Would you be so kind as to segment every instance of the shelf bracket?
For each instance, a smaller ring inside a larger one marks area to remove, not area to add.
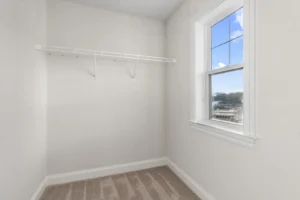
[[[94,76],[96,79],[97,68],[97,64],[96,53],[94,53]]]
[[[130,77],[134,80],[136,76],[136,67],[137,63],[134,63],[134,67],[133,65],[132,69],[130,73]]]

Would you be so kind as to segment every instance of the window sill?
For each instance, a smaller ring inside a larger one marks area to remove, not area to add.
[[[190,121],[190,127],[201,132],[209,134],[228,141],[247,147],[252,148],[254,147],[256,142],[257,138],[249,136],[243,135],[243,127],[240,125],[234,125],[215,121],[209,120],[198,122]]]

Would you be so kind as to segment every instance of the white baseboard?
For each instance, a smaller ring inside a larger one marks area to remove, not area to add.
[[[41,183],[36,191],[30,200],[39,200],[43,192],[47,186],[52,185],[65,183],[83,180],[101,177],[130,172],[135,171],[157,167],[162,166],[168,166],[193,192],[203,200],[216,200],[212,195],[208,193],[205,189],[198,184],[187,174],[168,158],[158,158],[160,159],[155,159],[123,164],[92,169],[83,170],[60,174],[47,176]]]
[[[60,174],[47,176],[47,186],[52,185],[65,183],[83,180],[101,177],[118,174],[147,169],[160,166],[163,166],[167,165],[167,159],[165,158],[158,158],[160,159],[156,159],[141,161],[130,163],[104,167],[97,168],[71,172],[67,173]]]
[[[31,200],[39,200],[43,193],[46,187],[47,183],[47,177],[45,177],[45,178],[40,184],[36,191],[31,198]]]
[[[187,174],[181,169],[173,162],[168,158],[167,157],[167,162],[169,167],[184,183],[202,200],[216,200],[211,194],[206,191],[203,187],[198,184]]]

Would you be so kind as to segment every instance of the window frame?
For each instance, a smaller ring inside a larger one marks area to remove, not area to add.
[[[193,47],[191,59],[192,59],[192,71],[191,69],[192,81],[191,116],[190,123],[191,127],[201,131],[202,132],[206,132],[220,137],[249,147],[253,147],[258,136],[255,133],[255,8],[255,0],[224,0],[216,7],[204,15],[198,14],[192,21],[192,47]],[[211,105],[211,97],[210,93],[211,87],[209,78],[213,72],[213,74],[230,71],[238,70],[239,69],[243,69],[244,90],[243,100],[244,118],[243,124],[232,123],[228,122],[210,119]],[[243,35],[244,39],[244,62],[234,65],[223,67],[225,68],[212,69],[211,62],[211,27],[242,7],[243,7],[244,25],[244,31]]]

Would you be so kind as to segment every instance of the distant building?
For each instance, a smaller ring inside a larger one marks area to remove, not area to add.
[[[215,110],[213,113],[212,117],[219,120],[228,121],[232,122],[241,123],[243,120],[243,110],[240,108],[236,109],[224,110]]]

